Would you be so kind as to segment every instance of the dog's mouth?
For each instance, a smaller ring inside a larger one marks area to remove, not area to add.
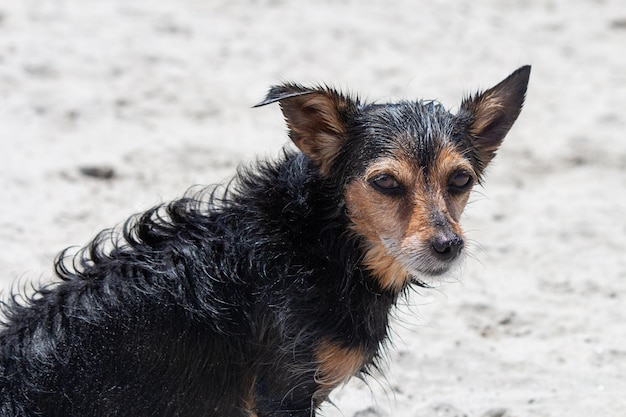
[[[434,250],[430,244],[410,239],[408,244],[402,245],[397,239],[388,239],[382,238],[382,242],[389,254],[395,258],[408,272],[412,283],[424,284],[431,278],[437,278],[442,276],[449,272],[460,263],[463,256],[463,252],[462,248],[451,254],[443,254]]]

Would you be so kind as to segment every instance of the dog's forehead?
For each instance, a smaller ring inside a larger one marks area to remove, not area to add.
[[[364,107],[357,123],[363,128],[363,141],[362,145],[371,151],[367,153],[372,156],[390,153],[395,154],[401,152],[421,165],[426,166],[440,149],[446,145],[455,142],[454,138],[458,123],[457,118],[439,103],[432,101],[418,101],[412,102],[404,101],[390,104],[376,104]]]
[[[367,104],[362,106],[353,117],[347,127],[348,139],[345,143],[336,159],[338,172],[348,173],[347,177],[361,177],[372,165],[384,160],[397,160],[408,164],[427,175],[431,171],[442,152],[453,150],[457,152],[446,152],[447,155],[457,155],[473,165],[471,147],[467,139],[468,133],[464,121],[444,108],[440,103],[428,101],[405,101],[388,104]]]
[[[454,116],[443,107],[440,103],[432,101],[418,101],[414,102],[404,101],[403,102],[383,104],[376,104],[369,106],[363,108],[363,122],[371,124],[371,128],[377,129],[381,134],[387,133],[389,135],[406,134],[424,136],[430,134],[444,133],[451,128],[455,121]]]

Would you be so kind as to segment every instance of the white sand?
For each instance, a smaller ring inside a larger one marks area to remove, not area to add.
[[[434,290],[417,293],[400,312],[386,375],[369,384],[351,383],[333,395],[338,408],[325,407],[325,416],[491,416],[552,416],[626,416],[626,3],[622,0],[556,0],[396,1],[166,0],[6,0],[0,3],[0,266],[5,291],[18,279],[20,283],[50,279],[53,256],[63,247],[85,244],[97,231],[123,221],[128,215],[182,194],[189,185],[219,182],[232,175],[237,164],[256,155],[275,156],[286,139],[278,107],[251,109],[271,84],[286,80],[330,83],[374,100],[413,98],[439,99],[453,109],[464,93],[493,85],[523,63],[534,65],[526,106],[488,174],[485,188],[475,193],[463,224],[474,242],[472,255],[456,278]],[[109,181],[83,177],[79,166],[111,166],[117,176]]]

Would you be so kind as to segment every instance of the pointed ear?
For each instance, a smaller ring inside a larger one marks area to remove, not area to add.
[[[359,100],[354,100],[328,87],[307,88],[296,84],[285,84],[271,88],[265,100],[255,106],[256,107],[278,102],[288,125],[290,138],[301,151],[315,162],[324,176],[329,174],[333,161],[347,138],[347,122],[356,112]]]
[[[464,99],[460,107],[459,116],[467,121],[473,144],[478,153],[480,172],[493,159],[499,146],[517,118],[522,108],[524,101],[531,68],[530,66],[522,66],[497,85],[483,92]]]

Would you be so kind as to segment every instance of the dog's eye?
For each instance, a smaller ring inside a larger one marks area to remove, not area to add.
[[[392,175],[386,174],[382,174],[377,176],[370,180],[370,184],[378,191],[385,194],[396,195],[402,193],[402,188],[396,179]]]
[[[448,182],[448,186],[451,190],[459,192],[463,191],[471,186],[473,182],[473,178],[468,171],[464,170],[460,170],[453,173],[449,178]]]

